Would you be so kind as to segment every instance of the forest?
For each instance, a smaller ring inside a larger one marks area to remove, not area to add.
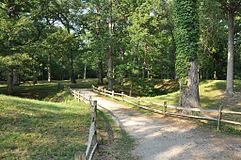
[[[223,132],[240,135],[241,78],[241,0],[0,0],[0,159],[22,158],[33,159],[70,159],[77,150],[85,151],[85,141],[89,125],[90,110],[79,99],[81,89],[86,88],[102,92],[112,94],[112,102],[115,94],[137,99],[140,106],[141,99],[166,105],[175,105],[181,108],[191,109],[190,116],[206,116],[206,118],[222,121],[222,108],[228,109],[223,112],[235,114],[223,118],[231,118],[239,127],[223,125]],[[97,134],[100,131],[100,138],[107,141],[110,148],[117,152],[117,159],[127,159],[136,139],[137,133],[127,128],[127,132],[122,132],[111,119],[108,114],[98,108]],[[219,113],[210,117],[201,112],[197,115],[193,112],[201,109],[214,109]],[[28,152],[25,147],[32,146],[37,139],[40,146]],[[137,113],[150,114],[144,111],[131,108],[129,116]],[[111,144],[104,136],[111,137],[115,141],[115,133],[119,142]],[[237,153],[227,159],[241,158]],[[35,138],[43,136],[47,136],[46,140]],[[102,98],[100,102],[106,105],[103,101],[111,100]],[[51,141],[54,134],[56,143]],[[25,144],[25,139],[29,139],[29,144]],[[212,156],[211,151],[212,147],[210,147],[210,154],[205,156]],[[181,129],[177,131],[182,137]],[[66,136],[65,140],[60,143],[61,139]],[[203,157],[199,159],[207,159],[211,157]],[[186,132],[193,134],[192,130]],[[29,132],[34,133],[28,137]],[[82,120],[76,115],[81,115]],[[126,114],[126,110],[120,110]],[[123,118],[117,113],[117,117]],[[110,129],[114,128],[110,135]],[[130,136],[134,134],[134,140]],[[127,104],[120,102],[123,106]],[[241,143],[239,137],[237,141]]]
[[[175,14],[183,14],[179,12],[175,13],[174,7],[170,0],[137,0],[133,1],[123,0],[116,1],[112,0],[107,1],[53,0],[49,1],[45,0],[22,1],[14,0],[5,0],[1,2],[0,12],[1,16],[0,25],[0,30],[1,34],[0,41],[0,80],[4,81],[8,81],[9,93],[13,93],[12,86],[24,81],[32,81],[34,84],[42,80],[70,80],[73,84],[77,78],[89,78],[98,77],[100,84],[103,84],[103,79],[107,77],[110,91],[113,87],[113,83],[121,85],[127,81],[135,85],[147,79],[177,79],[178,75],[175,70],[179,68],[179,59],[183,57],[175,55],[179,50],[181,44],[177,44],[178,36],[175,29]],[[227,75],[228,55],[229,49],[233,61],[231,65],[233,69],[228,71],[234,73],[233,78],[237,79],[241,78],[240,70],[241,70],[240,56],[241,50],[240,34],[241,30],[240,1],[235,0],[228,2],[224,0],[199,0],[194,7],[197,17],[190,31],[197,30],[191,35],[196,42],[195,53],[198,57],[198,71],[200,80],[207,79],[226,79]],[[187,17],[179,17],[184,21],[188,22]],[[181,67],[186,62],[180,62]],[[192,46],[192,43],[186,42],[188,45]],[[176,25],[183,25],[177,22]],[[189,47],[185,49],[189,52]]]

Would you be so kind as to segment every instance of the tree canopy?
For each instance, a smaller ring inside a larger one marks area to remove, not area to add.
[[[35,83],[39,80],[63,80],[70,79],[73,84],[77,78],[92,77],[98,77],[100,85],[104,83],[104,78],[108,79],[108,87],[111,91],[114,85],[123,86],[126,82],[132,86],[137,84],[142,86],[144,92],[148,92],[148,88],[144,85],[146,80],[161,79],[181,80],[185,86],[191,61],[197,59],[198,73],[198,79],[228,79],[227,92],[232,93],[232,78],[240,78],[241,60],[240,55],[241,51],[240,26],[241,16],[240,1],[212,0],[194,0],[190,1],[170,0],[101,0],[94,1],[74,0],[34,0],[30,1],[10,0],[0,1],[0,80],[4,81],[8,80],[9,93],[13,92],[13,84],[14,78],[17,82],[30,81]],[[227,58],[231,56],[231,61]]]

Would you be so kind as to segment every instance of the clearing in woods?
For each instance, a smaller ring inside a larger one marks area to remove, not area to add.
[[[151,160],[180,159],[216,159],[220,160],[233,159],[241,159],[241,138],[237,136],[233,136],[223,135],[217,132],[214,132],[207,129],[201,128],[196,125],[185,120],[176,119],[155,114],[151,115],[144,115],[124,105],[108,100],[102,96],[96,94],[90,90],[80,89],[81,93],[87,96],[91,95],[93,99],[97,100],[98,104],[113,113],[113,114],[118,120],[120,124],[127,132],[131,136],[135,139],[136,146],[133,151],[133,155],[136,159],[147,160]]]

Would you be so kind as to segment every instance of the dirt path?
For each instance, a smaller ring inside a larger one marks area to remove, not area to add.
[[[122,126],[127,132],[130,135],[134,138],[136,142],[136,146],[133,152],[134,156],[141,160],[161,160],[172,159],[179,160],[194,159],[201,160],[199,159],[222,160],[241,160],[241,137],[227,136],[222,135],[216,132],[211,132],[207,130],[201,129],[189,122],[184,120],[169,118],[171,117],[164,117],[160,115],[147,116],[137,112],[121,104],[107,100],[101,96],[98,95],[88,90],[79,90],[87,96],[91,95],[99,104],[107,109],[113,113],[113,115],[117,117]]]

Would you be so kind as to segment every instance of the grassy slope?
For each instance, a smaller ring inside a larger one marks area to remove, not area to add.
[[[226,81],[218,80],[210,80],[206,81],[202,81],[200,84],[200,92],[201,106],[204,108],[211,108],[218,109],[221,103],[222,104],[226,105],[225,108],[229,108],[231,107],[230,105],[234,106],[231,108],[235,110],[240,110],[241,104],[241,96],[240,98],[235,100],[235,103],[233,100],[233,103],[227,100],[227,97],[224,97],[224,93],[223,95],[225,89]],[[169,94],[153,97],[143,97],[143,99],[153,101],[162,103],[166,100],[168,104],[177,105],[178,105],[179,96],[179,92],[174,92]],[[241,92],[241,82],[240,80],[236,80],[235,82],[235,86],[234,88],[236,92]]]
[[[69,93],[63,90],[68,85],[69,85],[67,81],[61,81],[62,86],[59,89],[57,82],[49,83],[42,82],[36,85],[28,84],[22,84],[15,88],[15,95],[21,97],[33,98],[31,99],[27,99],[5,96],[0,94],[0,159],[69,159],[73,158],[74,153],[85,150],[88,133],[88,129],[90,124],[90,113],[89,106],[75,101]],[[120,129],[106,113],[99,111],[98,116],[98,135],[102,145],[102,151],[101,149],[98,157],[114,159],[131,159],[131,151],[134,142],[128,135],[120,130]],[[95,83],[95,79],[78,81],[78,83],[72,86],[80,88],[91,87],[91,84]],[[6,85],[0,85],[0,93],[6,93]],[[43,101],[33,100],[33,99],[38,99]],[[111,129],[113,133],[109,133]]]
[[[90,116],[88,107],[73,100],[69,100],[68,103],[53,103],[19,98],[0,95],[0,159],[68,159],[72,158],[75,152],[86,149],[84,144],[87,137],[87,127],[89,124]]]
[[[220,80],[209,80],[207,81],[202,81],[200,84],[200,95],[201,107],[203,108],[216,109],[218,110],[221,105],[222,105],[225,110],[230,110],[237,111],[241,112],[241,81],[239,80],[235,80],[234,87],[234,89],[236,92],[233,97],[228,97],[224,95],[225,88],[226,84],[226,81]],[[178,105],[179,96],[179,92],[174,92],[169,94],[153,97],[143,97],[141,98],[150,101],[154,101],[160,103],[164,103],[162,102],[167,101],[168,104],[177,105]],[[223,131],[228,133],[241,134],[241,128],[240,126],[228,125],[223,125]],[[232,120],[236,121],[241,122],[241,117],[238,115],[223,114],[223,118],[228,120]],[[216,126],[216,122],[212,125]]]
[[[60,90],[62,90],[68,86],[74,87],[77,88],[86,88],[91,87],[92,84],[96,84],[96,79],[87,79],[85,80],[77,80],[77,84],[70,84],[70,82],[68,81],[54,81],[50,83],[49,83],[45,81],[41,81],[34,85],[30,82],[22,84],[21,84],[18,86],[14,86],[14,94],[12,95],[25,98],[37,99],[40,100],[46,99],[44,100],[49,100],[49,98],[54,97],[58,94]],[[0,94],[6,94],[7,96],[7,89],[6,84],[1,83],[0,86]]]

